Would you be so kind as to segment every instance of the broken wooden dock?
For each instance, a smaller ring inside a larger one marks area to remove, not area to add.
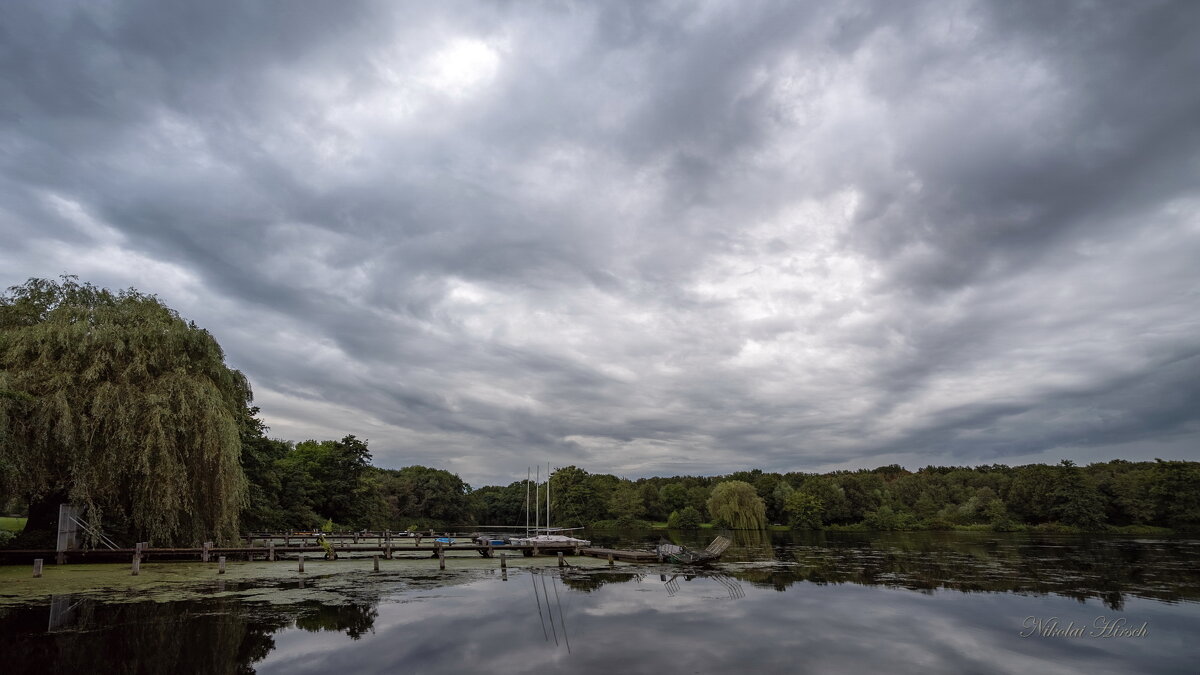
[[[646,563],[653,562],[659,562],[659,558],[657,554],[649,551],[625,550],[592,547],[581,549],[579,554],[604,559],[609,559],[618,561]]]

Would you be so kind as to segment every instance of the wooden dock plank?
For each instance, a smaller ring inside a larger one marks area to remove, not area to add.
[[[610,554],[616,560],[631,562],[657,562],[658,559],[655,553],[647,551],[623,550],[603,548],[585,548],[580,550],[580,554],[598,558],[607,559]]]

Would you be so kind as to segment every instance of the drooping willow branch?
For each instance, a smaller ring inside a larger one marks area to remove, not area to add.
[[[132,289],[115,293],[64,276],[60,281],[33,279],[0,297],[0,390],[10,394],[0,398],[0,473],[9,490],[32,499],[63,493],[73,502],[88,506],[91,520],[99,521],[108,513],[128,521],[139,534],[157,542],[198,542],[211,538],[234,538],[246,490],[239,459],[238,421],[252,396],[243,374],[226,366],[221,348],[208,332],[185,320],[154,297]]]

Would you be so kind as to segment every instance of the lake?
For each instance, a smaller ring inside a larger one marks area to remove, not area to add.
[[[701,571],[668,565],[608,565],[595,559],[567,559],[573,566],[561,571],[552,558],[517,559],[503,575],[496,562],[472,555],[450,559],[443,573],[431,559],[385,560],[374,574],[369,560],[307,561],[307,575],[297,575],[294,561],[233,563],[219,580],[212,564],[147,562],[137,578],[123,565],[68,565],[33,580],[26,568],[0,568],[0,633],[4,638],[3,672],[350,673],[534,672],[713,673],[752,669],[764,673],[892,672],[896,673],[1197,673],[1200,621],[1200,539],[1096,537],[976,533],[737,533],[722,562]],[[660,533],[589,533],[598,545],[648,547]],[[672,535],[679,544],[703,546],[713,534],[702,532]]]

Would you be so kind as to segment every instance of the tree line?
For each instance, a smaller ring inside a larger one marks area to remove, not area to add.
[[[338,440],[290,442],[268,437],[245,376],[225,364],[223,352],[211,334],[179,316],[157,298],[131,289],[114,293],[66,276],[58,280],[33,279],[0,297],[0,510],[28,515],[22,546],[50,546],[59,503],[83,505],[92,524],[129,541],[181,544],[234,539],[243,531],[328,527],[390,529],[524,524],[528,488],[524,481],[473,489],[452,472],[420,465],[391,470],[372,466],[368,443],[350,434]],[[1059,529],[1100,530],[1113,527],[1162,527],[1188,529],[1200,526],[1200,463],[1180,461],[1131,462],[1116,460],[1079,467],[1068,461],[1055,465],[905,468],[895,465],[869,470],[822,473],[743,471],[723,476],[683,476],[629,480],[568,465],[550,477],[555,526],[631,527],[654,523],[686,529],[703,525],[756,530],[775,523],[798,529]]]
[[[689,476],[624,480],[608,474],[590,474],[574,466],[554,472],[552,493],[557,524],[576,526],[636,523],[644,519],[685,528],[708,522],[724,528],[757,529],[773,523],[796,529],[844,529],[905,530],[966,528],[1011,531],[1027,528],[1097,531],[1113,527],[1159,527],[1190,530],[1200,526],[1200,463],[1185,461],[1130,462],[1120,459],[1081,467],[1066,459],[1057,465],[951,467],[929,466],[911,472],[898,464],[863,470],[822,473],[743,471],[715,477]],[[523,514],[523,483],[517,482],[504,487],[488,486],[475,491],[483,521],[510,522]]]

